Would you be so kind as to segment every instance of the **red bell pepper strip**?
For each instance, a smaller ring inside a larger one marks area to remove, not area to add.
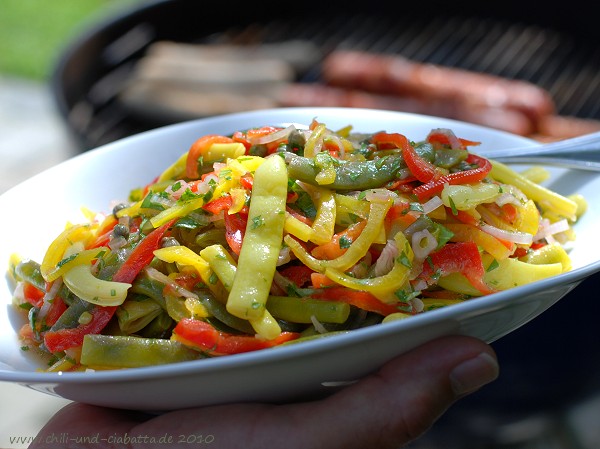
[[[38,308],[42,306],[43,300],[45,293],[36,287],[32,284],[28,282],[23,282],[23,293],[25,301],[33,306]]]
[[[52,301],[52,303],[45,318],[45,325],[49,327],[55,324],[60,317],[66,310],[67,306],[60,296],[56,296]]]
[[[204,321],[188,318],[184,318],[178,322],[173,331],[173,339],[185,345],[209,354],[214,356],[235,354],[254,351],[273,347],[292,340],[299,338],[300,334],[291,332],[282,332],[276,339],[266,340],[247,335],[237,335],[219,331],[210,324]]]
[[[90,249],[105,246],[107,246],[111,238],[111,233],[118,222],[117,218],[116,218],[111,214],[105,218],[96,232],[97,237],[90,243],[86,247],[86,249]]]
[[[389,133],[381,132],[376,134],[372,138],[372,142],[378,145],[387,147],[391,145],[402,150],[402,156],[407,166],[413,175],[421,182],[426,183],[433,179],[442,176],[436,166],[419,155],[409,141],[404,135],[397,133]]]
[[[451,145],[448,135],[442,132],[431,132],[426,139],[430,143],[438,143],[444,145]],[[458,141],[464,150],[467,146],[475,146],[480,145],[480,142],[461,138],[457,138]]]
[[[350,243],[360,236],[367,223],[367,220],[362,220],[335,234],[329,242],[316,246],[311,250],[311,254],[318,259],[323,259],[332,260],[344,254],[347,250],[347,246],[341,245],[342,239],[346,239],[347,242]]]
[[[453,273],[462,273],[472,285],[483,294],[491,294],[495,291],[484,282],[485,269],[477,245],[473,242],[456,242],[444,246],[440,249],[431,253],[428,259],[423,265],[423,270],[419,278],[426,281],[430,281],[436,276],[444,276]]]
[[[245,147],[247,151],[253,146],[252,140],[269,135],[282,129],[282,128],[270,126],[262,126],[264,127],[250,129],[245,132],[238,131],[234,133],[232,137],[233,141],[242,143]],[[273,142],[269,142],[266,146],[269,154],[274,152],[277,148],[282,139]]]
[[[303,287],[307,284],[311,282],[311,275],[315,273],[312,269],[304,265],[293,265],[288,267],[287,267],[280,271],[281,275],[293,283],[298,287]]]
[[[233,201],[231,195],[227,194],[212,200],[206,204],[202,206],[202,209],[206,210],[214,215],[218,215],[221,211],[228,211],[231,206]]]
[[[234,214],[224,214],[225,232],[225,238],[230,248],[235,254],[239,255],[241,248],[247,223],[247,215],[239,213]]]
[[[44,335],[44,343],[46,347],[50,352],[54,353],[77,347],[82,345],[84,336],[88,334],[96,334],[101,332],[111,319],[117,307],[118,306],[112,306],[108,307],[95,307],[89,312],[92,316],[89,322],[84,324],[80,324],[76,327],[72,328],[65,328],[54,331],[47,331]]]
[[[153,230],[145,237],[141,241],[133,250],[130,255],[113,276],[112,280],[116,282],[132,283],[142,269],[150,263],[154,257],[154,251],[160,247],[160,242],[170,227],[174,224],[177,219],[175,218]]]
[[[454,185],[474,183],[478,182],[484,179],[492,169],[492,165],[490,161],[484,158],[470,153],[466,160],[466,163],[478,165],[473,169],[451,173],[432,180],[414,189],[413,192],[421,202],[423,202],[435,195],[440,193],[443,189],[445,184]]]

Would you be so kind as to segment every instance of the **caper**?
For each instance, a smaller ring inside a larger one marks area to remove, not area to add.
[[[113,231],[114,236],[120,236],[126,238],[128,238],[130,232],[129,227],[123,224],[118,224],[114,226]]]
[[[249,150],[248,153],[249,155],[256,156],[265,157],[268,153],[268,149],[266,145],[260,144],[256,144],[258,145],[252,145]]]
[[[180,244],[176,238],[172,237],[164,237],[161,241],[161,247],[166,248],[164,247],[168,247],[179,246]]]
[[[127,206],[127,205],[123,203],[119,203],[113,207],[112,213],[115,218],[117,219],[119,218],[117,215],[119,211],[126,208]]]

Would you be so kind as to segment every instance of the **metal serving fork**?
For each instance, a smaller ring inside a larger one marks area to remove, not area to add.
[[[479,151],[473,147],[473,152],[482,156],[503,162],[512,163],[541,164],[583,170],[600,171],[600,132],[595,132],[589,134],[554,142],[542,144],[538,146],[506,148],[502,149],[490,149]]]

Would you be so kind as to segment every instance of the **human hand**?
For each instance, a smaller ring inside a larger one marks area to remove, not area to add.
[[[60,442],[60,448],[110,448],[169,448],[205,445],[215,448],[328,448],[399,448],[423,434],[456,400],[475,391],[498,377],[498,367],[495,354],[489,345],[470,337],[452,336],[429,342],[387,363],[379,371],[324,399],[314,401],[281,405],[261,404],[233,404],[174,411],[157,416],[150,416],[144,413],[103,408],[77,403],[70,404],[58,412],[39,433],[30,449],[55,449],[59,436],[69,435]]]

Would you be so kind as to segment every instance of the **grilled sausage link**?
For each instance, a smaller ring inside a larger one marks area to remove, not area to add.
[[[345,88],[358,89],[381,94],[416,97],[423,99],[451,101],[466,105],[478,105],[494,108],[512,109],[524,113],[535,123],[539,118],[555,112],[555,105],[551,96],[547,91],[532,83],[520,80],[506,79],[492,75],[426,63],[413,62],[399,55],[373,53],[349,50],[339,50],[331,53],[324,60],[322,66],[322,78],[328,84]]]

